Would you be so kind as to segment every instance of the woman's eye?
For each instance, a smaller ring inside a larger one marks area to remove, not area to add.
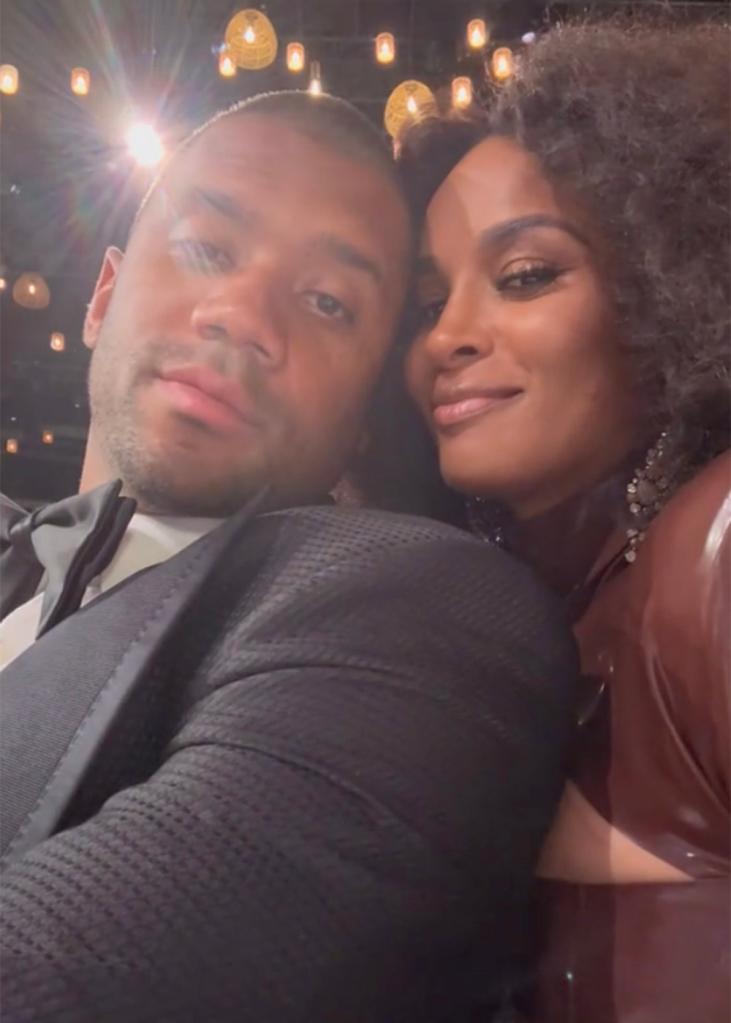
[[[171,242],[171,251],[175,259],[187,269],[193,272],[208,275],[216,274],[228,271],[232,266],[232,260],[226,252],[214,244],[209,242],[196,239],[179,239]]]
[[[352,312],[339,300],[330,294],[314,290],[304,292],[305,300],[309,307],[319,315],[327,319],[352,323],[354,319]]]
[[[549,265],[526,266],[526,267],[503,275],[497,280],[496,287],[499,292],[518,294],[531,294],[542,289],[555,281],[561,272],[557,268]]]

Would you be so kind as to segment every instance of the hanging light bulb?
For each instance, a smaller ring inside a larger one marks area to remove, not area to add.
[[[488,40],[488,32],[486,24],[483,19],[478,18],[472,20],[468,23],[466,36],[467,40],[467,44],[470,49],[477,50],[484,48]]]
[[[322,94],[323,90],[321,79],[320,65],[319,61],[312,61],[310,81],[308,87],[308,92],[313,95],[318,96]]]
[[[61,352],[65,350],[65,337],[63,333],[59,332],[53,332],[50,336],[50,348],[55,352]]]
[[[513,75],[514,71],[514,58],[512,50],[507,47],[501,47],[494,51],[491,58],[491,72],[492,76],[496,81],[501,82],[505,81]]]
[[[18,453],[19,445],[17,438],[7,438],[5,445],[5,451],[9,454],[14,455]]]
[[[41,309],[47,307],[50,301],[50,293],[47,283],[41,275],[36,273],[27,272],[20,275],[13,286],[13,297],[16,303],[27,309]]]
[[[48,429],[43,430],[41,439],[43,444],[50,445],[54,443],[55,438],[52,430]]]
[[[0,277],[0,292],[5,291],[7,287],[7,279],[3,276],[4,277]]]
[[[384,32],[377,35],[375,42],[375,54],[377,62],[383,64],[389,64],[394,62],[396,55],[396,46],[395,39],[392,33],[388,32]]]
[[[290,42],[287,47],[286,54],[286,62],[288,70],[294,73],[297,73],[303,70],[305,65],[305,46],[300,42]]]
[[[88,70],[84,68],[78,67],[71,70],[71,90],[75,95],[82,96],[88,95],[90,88],[90,74]]]
[[[274,26],[267,16],[261,11],[252,8],[237,12],[229,21],[226,28],[224,38],[226,48],[237,67],[249,70],[263,69],[273,63],[277,55],[278,41]]]
[[[397,139],[403,128],[409,123],[423,116],[436,112],[436,101],[433,93],[425,84],[415,80],[408,80],[399,84],[392,92],[387,101],[384,113],[384,126],[393,139]]]
[[[220,76],[227,78],[234,77],[237,71],[236,64],[233,58],[224,47],[219,54],[218,68]]]
[[[19,85],[19,75],[17,67],[9,64],[0,66],[0,92],[6,95],[12,95],[18,92]]]
[[[457,109],[466,109],[472,104],[473,92],[472,82],[469,77],[461,76],[453,79],[451,88],[452,104]]]

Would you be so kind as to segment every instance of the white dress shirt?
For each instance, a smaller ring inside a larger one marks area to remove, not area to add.
[[[135,514],[131,519],[117,551],[106,569],[89,584],[82,600],[82,606],[135,573],[168,559],[217,526],[223,520],[210,518],[187,518]],[[35,596],[8,615],[0,624],[0,668],[4,668],[35,641],[46,582],[44,577]]]

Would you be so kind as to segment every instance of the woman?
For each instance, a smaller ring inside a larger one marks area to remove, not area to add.
[[[436,441],[442,477],[463,498],[471,529],[530,560],[540,574],[564,594],[575,624],[587,684],[570,783],[542,858],[544,948],[531,1016],[563,1023],[720,1023],[728,1019],[729,731],[729,554],[731,530],[729,487],[729,40],[724,27],[646,28],[599,25],[555,30],[532,48],[489,116],[429,125],[405,140],[401,163],[409,189],[427,213],[417,287],[420,322],[406,361],[407,384]]]

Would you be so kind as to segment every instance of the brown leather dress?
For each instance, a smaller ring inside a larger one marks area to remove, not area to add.
[[[533,1020],[546,1023],[729,1023],[729,939],[731,908],[729,897],[730,817],[729,804],[731,633],[731,456],[722,455],[683,487],[652,524],[635,562],[610,575],[599,588],[576,628],[584,672],[601,686],[601,696],[581,731],[572,780],[595,810],[635,844],[691,877],[687,882],[596,884],[542,881],[542,953]]]

